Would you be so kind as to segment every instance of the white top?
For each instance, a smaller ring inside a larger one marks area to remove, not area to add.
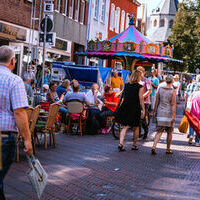
[[[175,81],[173,84],[174,87],[177,87],[176,91],[177,95],[178,95],[180,87],[180,82],[179,81]]]

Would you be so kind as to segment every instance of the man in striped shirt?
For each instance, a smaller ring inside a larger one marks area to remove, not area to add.
[[[27,97],[24,84],[22,80],[19,76],[13,74],[12,72],[15,66],[15,56],[14,52],[10,47],[6,46],[2,46],[0,49],[0,129],[2,136],[2,169],[0,169],[0,199],[3,200],[5,199],[3,188],[3,182],[4,178],[10,167],[15,158],[16,144],[16,136],[18,131],[24,139],[24,146],[25,146],[24,150],[28,155],[32,155],[32,150],[31,137],[29,129],[27,116],[25,108],[27,108],[28,104]]]

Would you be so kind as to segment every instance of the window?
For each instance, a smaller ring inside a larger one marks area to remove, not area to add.
[[[118,6],[115,12],[115,32],[118,33],[119,33],[119,29],[120,17],[120,9]]]
[[[71,0],[70,2],[69,15],[70,18],[73,18],[74,10],[74,0]]]
[[[67,15],[67,10],[68,4],[68,0],[64,0],[64,2],[63,7],[64,5],[63,10],[63,14]]]
[[[121,17],[121,25],[120,32],[123,32],[124,31],[125,19],[125,11],[123,9]]]
[[[129,13],[127,13],[126,16],[126,30],[129,26],[129,21],[130,21],[129,17]]]
[[[61,2],[61,0],[57,0],[57,2],[55,10],[58,10],[56,11],[60,12]]]
[[[115,5],[113,4],[111,5],[111,9],[110,22],[110,29],[112,32],[115,26]]]
[[[77,0],[76,8],[75,13],[75,19],[77,22],[79,18],[79,14],[80,4],[80,0]]]
[[[85,3],[86,2],[82,1],[81,8],[81,21],[79,21],[83,24],[84,24],[85,12]]]
[[[98,19],[99,13],[99,0],[95,0],[95,18]]]
[[[172,28],[174,23],[173,19],[172,21],[171,19],[169,23],[169,28]]]
[[[102,4],[101,15],[101,21],[104,22],[105,22],[106,6],[106,0],[102,0]]]
[[[160,21],[160,27],[164,27],[165,25],[165,21],[166,20],[162,19]]]
[[[157,20],[155,18],[154,23],[154,27],[158,26],[157,25]]]

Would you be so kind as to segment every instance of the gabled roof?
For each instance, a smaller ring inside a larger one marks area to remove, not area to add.
[[[152,12],[153,15],[158,15],[156,14],[163,15],[161,14],[166,15],[176,15],[176,13],[178,9],[178,2],[179,4],[178,0],[162,0],[160,3]]]

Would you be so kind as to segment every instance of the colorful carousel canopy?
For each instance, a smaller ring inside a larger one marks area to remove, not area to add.
[[[134,25],[130,25],[126,30],[114,37],[108,40],[113,43],[114,42],[116,42],[118,40],[119,43],[132,42],[137,43],[135,44],[140,44],[142,42],[146,45],[152,43],[152,42],[136,29]]]
[[[168,46],[164,46],[163,43],[157,44],[153,43],[135,28],[134,19],[133,14],[130,19],[129,27],[125,31],[108,40],[102,41],[97,40],[96,42],[92,40],[88,42],[86,52],[78,52],[77,54],[81,56],[93,57],[97,57],[103,59],[119,59],[125,61],[126,65],[126,69],[131,69],[133,64],[134,64],[138,61],[146,61],[154,63],[161,62],[167,63],[170,62],[183,62],[180,60],[173,59],[173,47]]]

